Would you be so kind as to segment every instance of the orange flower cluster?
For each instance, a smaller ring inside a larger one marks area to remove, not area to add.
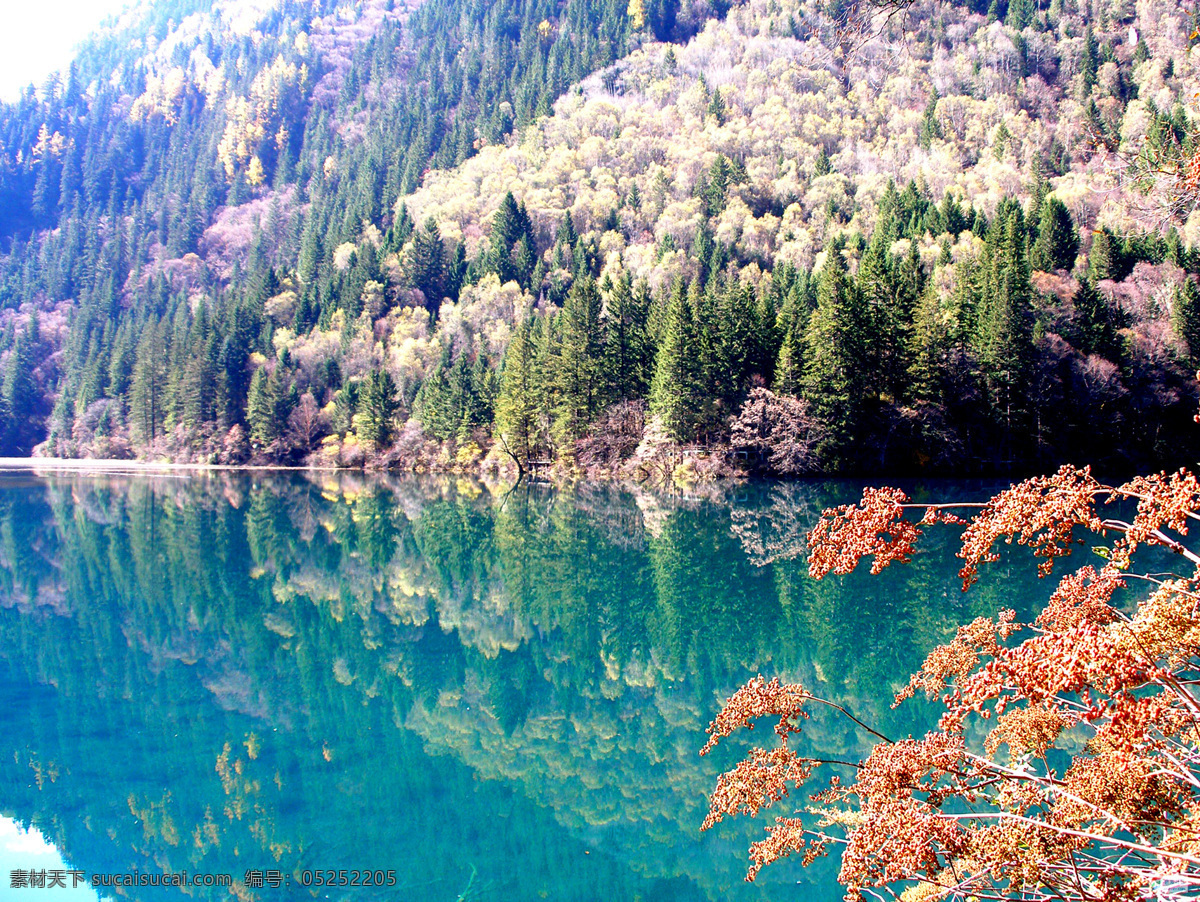
[[[863,556],[874,555],[871,573],[876,574],[894,561],[907,562],[921,531],[918,526],[902,517],[907,495],[898,489],[866,489],[859,505],[845,505],[825,512],[808,537],[810,575],[818,579],[829,573],[845,574],[851,572]]]
[[[995,496],[971,522],[963,534],[960,555],[966,562],[960,573],[966,589],[977,580],[978,564],[997,560],[998,556],[992,550],[996,542],[1002,538],[1010,545],[1014,538],[1019,544],[1032,546],[1035,555],[1046,559],[1038,565],[1039,575],[1050,573],[1054,559],[1070,553],[1073,528],[1080,526],[1097,531],[1102,529],[1101,522],[1094,512],[1095,499],[1104,489],[1091,477],[1089,468],[1079,469],[1064,465],[1055,476],[1029,479]]]
[[[994,497],[966,525],[962,539],[964,589],[976,580],[979,565],[993,559],[998,540],[1032,547],[1042,576],[1077,543],[1076,530],[1116,536],[1103,567],[1085,566],[1063,577],[1033,624],[1017,624],[1012,610],[962,626],[950,643],[935,649],[897,697],[897,704],[920,691],[944,704],[938,729],[919,739],[879,742],[845,785],[833,777],[828,788],[812,797],[821,809],[775,819],[764,840],[752,845],[748,880],[777,859],[802,852],[806,864],[834,844],[842,846],[841,877],[849,900],[883,888],[904,899],[953,900],[1010,898],[1146,902],[1200,897],[1200,644],[1200,556],[1186,544],[1189,520],[1200,519],[1200,482],[1188,472],[1141,477],[1118,487],[1102,485],[1086,469],[1064,468],[1051,478],[1028,480]],[[759,678],[736,692],[710,727],[705,749],[758,716],[778,717],[778,748],[757,749],[718,781],[704,829],[733,814],[756,814],[812,779],[822,762],[797,756],[786,744],[806,701],[821,701],[801,688]],[[943,506],[911,505],[901,491],[884,489],[865,492],[861,504],[829,510],[809,536],[810,573],[848,573],[862,557],[874,556],[873,571],[909,558],[923,526],[961,522]],[[1193,572],[1166,577],[1133,572],[1134,554],[1144,544],[1174,550]],[[1098,503],[1136,502],[1137,513],[1130,521],[1098,516]],[[1118,590],[1136,581],[1152,586],[1144,599],[1126,606],[1115,602]],[[903,518],[911,506],[924,508],[919,525]],[[975,720],[995,720],[990,732],[976,729]],[[867,727],[837,705],[857,726]]]
[[[781,684],[778,678],[767,681],[760,675],[737,690],[729,699],[706,731],[711,736],[699,753],[705,756],[723,738],[742,728],[753,728],[752,720],[760,716],[771,715],[780,717],[775,732],[786,745],[789,734],[800,732],[800,728],[793,723],[793,719],[807,716],[802,707],[812,696],[798,684]]]

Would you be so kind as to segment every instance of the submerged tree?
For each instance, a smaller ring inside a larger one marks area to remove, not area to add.
[[[836,772],[806,810],[778,818],[751,850],[751,881],[762,867],[796,852],[807,863],[839,846],[846,898],[967,899],[1156,900],[1194,898],[1200,883],[1200,660],[1200,555],[1186,544],[1188,522],[1200,520],[1200,482],[1186,471],[1138,478],[1117,486],[1102,484],[1087,471],[1064,466],[1055,476],[1023,481],[981,505],[912,505],[899,489],[867,489],[860,503],[826,511],[808,537],[810,574],[849,573],[863,557],[873,556],[872,573],[910,558],[925,527],[962,524],[963,588],[976,581],[979,565],[998,559],[998,541],[1031,547],[1044,577],[1077,541],[1075,531],[1092,532],[1102,564],[1084,566],[1062,579],[1034,623],[1016,623],[1012,610],[962,626],[951,643],[935,649],[896,698],[898,704],[920,692],[942,699],[943,711],[937,728],[920,738],[891,739],[801,686],[757,678],[735,692],[711,725],[704,752],[760,715],[776,720],[777,747],[756,749],[717,782],[704,830],[733,814],[756,814],[833,766],[852,768],[854,777],[844,783]],[[878,742],[866,758],[852,763],[798,755],[790,743],[814,704],[835,707]],[[1149,547],[1172,551],[1189,570],[1178,575],[1136,572],[1132,562]],[[1123,602],[1129,585],[1147,586],[1150,593],[1134,605]],[[969,521],[954,515],[954,508],[981,507]]]

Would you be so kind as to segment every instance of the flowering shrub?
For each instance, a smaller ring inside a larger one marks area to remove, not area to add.
[[[827,511],[809,535],[811,576],[850,572],[862,557],[873,557],[872,573],[909,558],[926,528],[963,524],[960,575],[968,588],[1001,541],[1032,547],[1044,577],[1087,531],[1098,537],[1102,566],[1085,565],[1062,578],[1034,623],[1018,623],[1012,610],[962,626],[952,641],[936,649],[896,697],[896,705],[919,692],[942,701],[938,728],[919,739],[890,740],[838,708],[879,742],[845,782],[834,773],[803,810],[775,818],[765,839],[750,846],[750,881],[763,866],[795,853],[808,862],[839,847],[846,898],[987,899],[1158,900],[1196,898],[1200,887],[1200,701],[1194,688],[1200,673],[1200,556],[1186,545],[1189,523],[1200,518],[1200,482],[1188,472],[1139,477],[1117,487],[1101,483],[1086,469],[1063,467],[1056,475],[1021,482],[982,505],[916,505],[897,489],[866,490],[861,502]],[[717,781],[704,830],[735,813],[755,815],[837,763],[798,755],[789,745],[813,704],[830,705],[802,687],[758,678],[734,693],[712,724],[702,753],[759,716],[777,718],[775,748],[755,750]],[[1133,560],[1144,546],[1161,546],[1179,555],[1182,574],[1137,573]],[[1148,587],[1149,593],[1129,611],[1114,603],[1114,592],[1131,583]],[[1113,501],[1136,512],[1128,519],[1113,512]]]

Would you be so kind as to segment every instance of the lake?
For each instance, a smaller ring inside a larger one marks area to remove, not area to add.
[[[823,507],[858,499],[861,484],[829,481],[736,484],[680,495],[605,485],[561,490],[535,483],[507,491],[464,480],[398,479],[353,474],[0,475],[0,897],[32,901],[59,896],[12,887],[11,872],[67,868],[87,875],[231,875],[234,887],[121,887],[133,899],[257,899],[602,900],[839,900],[835,861],[775,865],[747,885],[745,849],[767,822],[738,819],[699,834],[714,777],[739,756],[736,744],[700,759],[705,728],[726,696],[755,673],[799,681],[896,736],[924,729],[932,713],[921,702],[890,710],[892,694],[957,624],[1009,605],[1025,616],[1047,592],[1027,560],[992,565],[969,594],[959,589],[953,532],[934,536],[910,566],[813,582],[803,564],[804,533]],[[805,747],[845,756],[866,751],[866,737],[843,721],[817,716],[805,726]],[[949,482],[907,487],[918,498],[985,498],[998,486]],[[119,891],[80,888],[62,898],[97,899]]]

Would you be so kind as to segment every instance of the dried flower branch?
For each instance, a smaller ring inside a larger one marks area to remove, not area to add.
[[[880,740],[844,785],[835,775],[813,799],[827,807],[776,818],[765,840],[752,845],[748,879],[782,857],[801,853],[806,864],[835,844],[843,846],[840,877],[849,900],[885,893],[902,899],[1157,900],[1195,898],[1200,886],[1200,674],[1200,556],[1187,545],[1189,520],[1200,519],[1200,482],[1188,472],[1140,477],[1119,486],[1102,485],[1088,470],[1065,467],[1053,476],[1021,482],[982,505],[919,505],[895,489],[867,489],[861,502],[827,511],[808,537],[811,574],[849,573],[864,556],[873,558],[872,571],[911,558],[923,528],[964,523],[949,508],[978,507],[961,534],[964,590],[977,580],[979,565],[996,559],[996,542],[1030,546],[1043,576],[1078,543],[1077,532],[1111,540],[1101,569],[1089,565],[1063,576],[1033,624],[1018,624],[1011,610],[961,626],[951,642],[935,649],[897,697],[897,705],[919,691],[943,703],[938,728],[920,739]],[[760,716],[778,717],[778,748],[756,750],[718,781],[704,829],[733,814],[756,814],[813,779],[827,761],[801,757],[787,747],[804,703],[824,702],[870,731],[843,708],[815,697],[801,687],[758,678],[734,694],[712,725],[706,748]],[[1134,555],[1147,544],[1174,550],[1193,572],[1171,576],[1134,573]],[[1114,594],[1134,578],[1149,583],[1152,590],[1128,613],[1114,604]],[[1097,506],[1118,502],[1137,507],[1133,519],[1101,518]],[[989,732],[971,728],[976,719],[995,721]]]

